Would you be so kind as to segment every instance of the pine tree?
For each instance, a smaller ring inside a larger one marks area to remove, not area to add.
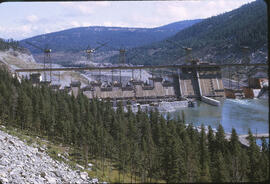
[[[183,137],[183,141],[185,153],[183,155],[185,156],[184,160],[186,171],[185,181],[190,182],[195,182],[199,181],[200,170],[200,166],[198,155],[197,144],[194,144],[194,142],[192,142],[189,135],[188,136],[188,131],[184,131],[182,135]]]
[[[207,146],[206,141],[206,137],[204,125],[202,123],[201,127],[200,142],[200,151],[199,149],[200,155],[200,171],[201,169],[200,177],[200,181],[203,182],[207,182],[211,181],[211,179],[209,169],[209,155]]]
[[[269,180],[269,147],[267,143],[265,138],[263,137],[261,138],[262,144],[262,150],[261,148],[262,152],[260,154],[260,161],[259,161],[261,166],[260,167],[262,175],[261,176],[261,181],[265,181]]]
[[[261,172],[259,164],[259,148],[256,143],[256,141],[252,134],[251,130],[249,128],[248,134],[248,138],[247,138],[249,142],[248,152],[249,162],[249,170],[248,175],[249,181],[253,182],[260,181]]]
[[[212,162],[213,155],[215,151],[215,138],[213,130],[209,124],[208,129],[208,133],[207,137],[208,143],[208,147],[210,154],[210,158]]]
[[[27,129],[31,126],[29,126],[32,121],[32,105],[31,101],[27,95],[26,95],[24,91],[20,91],[19,93],[18,102],[17,113],[18,121],[22,130],[25,129]]]
[[[229,180],[229,173],[226,167],[226,163],[224,159],[223,155],[220,150],[219,152],[218,150],[218,152],[214,154],[214,163],[215,169],[213,175],[212,181],[215,182],[228,182]]]
[[[240,150],[241,149],[239,141],[238,136],[235,129],[233,128],[232,127],[232,132],[229,144],[230,156],[231,154],[230,159],[231,162],[230,167],[230,177],[232,182],[241,182],[240,165],[241,164],[240,159],[241,155]]]
[[[223,128],[221,124],[219,124],[217,133],[216,134],[216,143],[215,145],[217,149],[217,151],[221,151],[221,152],[223,155],[224,156],[226,151],[227,141],[225,138],[225,133]]]

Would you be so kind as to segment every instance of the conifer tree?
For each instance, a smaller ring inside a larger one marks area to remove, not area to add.
[[[260,167],[262,175],[261,177],[261,181],[264,181],[269,180],[269,147],[267,143],[265,138],[263,137],[261,138],[262,144],[262,149],[259,162],[262,163],[259,165],[261,165]]]
[[[209,169],[209,155],[207,146],[206,141],[206,137],[204,125],[202,123],[201,127],[200,140],[200,168],[201,171],[200,176],[200,181],[203,182],[207,182],[211,181],[211,179]]]
[[[226,151],[227,141],[225,138],[225,133],[223,128],[221,124],[219,124],[217,133],[216,134],[216,143],[215,145],[218,151],[222,151],[221,152],[223,155],[224,156]]]
[[[247,138],[249,142],[248,152],[249,162],[249,170],[248,175],[249,181],[253,182],[254,181],[260,181],[261,172],[260,167],[258,163],[259,163],[259,148],[256,144],[256,140],[252,134],[251,130],[249,128],[248,134],[248,138]]]
[[[213,182],[228,182],[229,180],[229,173],[226,167],[226,165],[225,160],[221,151],[218,151],[218,152],[214,154],[214,164],[215,168],[213,175]]]
[[[241,149],[239,141],[238,136],[235,129],[233,128],[232,127],[232,132],[229,144],[230,156],[230,162],[231,160],[230,169],[230,177],[232,182],[241,182],[240,166],[241,162],[240,163],[241,156],[240,149]]]

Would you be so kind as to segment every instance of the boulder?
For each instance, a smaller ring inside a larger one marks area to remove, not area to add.
[[[53,184],[57,183],[57,182],[56,178],[51,177],[49,176],[45,176],[46,181],[51,184]]]
[[[82,172],[81,171],[80,176],[83,180],[87,180],[88,178],[88,173],[86,172]]]

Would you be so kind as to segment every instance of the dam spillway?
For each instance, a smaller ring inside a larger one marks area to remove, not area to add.
[[[70,94],[76,96],[80,91],[90,99],[96,98],[116,100],[129,100],[146,101],[167,100],[171,100],[191,98],[201,99],[202,96],[213,98],[218,97],[225,98],[224,88],[221,75],[221,70],[219,66],[213,67],[214,66],[209,67],[205,67],[189,68],[183,68],[172,74],[172,81],[165,80],[161,77],[153,77],[149,78],[150,84],[144,82],[140,80],[131,80],[124,86],[120,83],[116,81],[109,83],[103,83],[99,81],[92,81],[86,86],[81,89],[79,84],[74,84],[74,83],[70,85]]]
[[[153,81],[153,85],[148,85],[142,82],[143,81],[138,81],[134,80],[130,81],[130,84],[123,87],[121,83],[114,83],[110,85],[104,86],[99,82],[92,82],[87,86],[83,88],[82,89],[83,94],[87,96],[90,99],[96,98],[109,99],[123,100],[134,99],[157,99],[172,98],[176,98],[175,87],[174,89],[173,83],[166,81],[161,81],[164,79],[160,78],[149,78],[151,79],[148,79]],[[72,91],[77,91],[75,90],[79,87],[71,87]]]

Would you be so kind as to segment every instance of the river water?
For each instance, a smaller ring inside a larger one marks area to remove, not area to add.
[[[182,111],[184,111],[186,123],[193,123],[194,126],[200,126],[202,123],[206,126],[211,125],[212,128],[217,128],[220,122],[226,132],[230,133],[233,127],[235,128],[238,134],[247,134],[249,127],[253,133],[268,133],[269,129],[269,123],[268,116],[269,110],[268,99],[244,99],[240,100],[236,99],[227,99],[222,101],[220,106],[212,106],[199,101],[197,107],[189,108],[180,108],[172,113],[171,111],[171,116],[175,118],[179,116],[181,117]]]

